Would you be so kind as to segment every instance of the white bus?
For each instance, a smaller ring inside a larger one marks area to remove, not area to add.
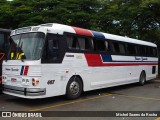
[[[31,99],[51,97],[53,96],[66,95],[70,99],[74,99],[79,97],[83,91],[88,91],[103,88],[120,85],[133,83],[138,82],[141,86],[147,81],[157,77],[158,71],[158,67],[157,46],[152,43],[106,33],[98,32],[80,28],[64,25],[53,23],[48,23],[37,26],[33,26],[17,29],[12,31],[11,36],[11,46],[7,56],[7,60],[3,61],[3,93],[19,97]]]

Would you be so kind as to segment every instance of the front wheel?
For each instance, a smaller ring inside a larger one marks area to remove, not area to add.
[[[139,79],[139,85],[143,86],[145,84],[146,80],[146,76],[145,72],[142,72]]]
[[[67,85],[66,91],[66,95],[68,99],[75,99],[79,97],[81,95],[82,91],[82,83],[80,78],[75,76],[73,77],[69,80],[69,81]]]

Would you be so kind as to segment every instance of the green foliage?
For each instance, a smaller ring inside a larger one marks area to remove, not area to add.
[[[160,46],[160,0],[15,0],[11,1],[1,0],[0,3],[0,28],[10,28],[14,29],[20,27],[35,25],[46,23],[59,23],[71,25],[94,30],[106,32],[114,34],[136,38],[157,43],[158,46]]]

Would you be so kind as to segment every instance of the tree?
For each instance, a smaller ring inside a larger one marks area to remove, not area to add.
[[[0,27],[3,28],[11,28],[13,22],[12,19],[13,21],[13,16],[10,4],[5,0],[1,0],[0,3]]]
[[[148,1],[144,0],[110,0],[112,1],[107,0],[103,0],[103,7],[99,12],[99,18],[97,19],[99,24],[100,27],[101,25],[101,30],[104,31],[111,33],[135,38],[153,42],[160,46],[160,34],[159,36],[160,30],[160,1],[158,0],[152,0]]]

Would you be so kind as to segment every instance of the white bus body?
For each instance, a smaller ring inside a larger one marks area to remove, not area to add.
[[[3,61],[3,68],[2,70],[3,78],[2,82],[3,86],[3,93],[19,97],[32,99],[49,97],[63,95],[67,94],[70,99],[78,98],[82,91],[88,91],[103,88],[120,85],[138,82],[143,85],[145,81],[150,80],[156,78],[158,71],[158,59],[156,51],[156,45],[152,43],[129,38],[105,33],[97,32],[79,28],[53,23],[49,23],[51,24],[46,24],[17,29],[12,31],[11,36],[14,42],[13,48],[18,44],[21,50],[17,49],[12,54],[12,46],[9,52],[7,60]],[[76,40],[85,39],[93,41],[90,43],[91,49],[87,48],[81,49],[77,47],[85,44],[87,47],[87,43],[81,42],[75,44],[73,39],[77,37],[81,37]],[[102,45],[104,43],[102,41],[108,41],[105,43],[106,47],[110,46],[108,51],[103,51],[103,47],[98,47],[98,45]],[[116,53],[117,46],[113,50],[114,43],[118,45],[121,53]],[[136,45],[135,51],[129,53],[127,49],[134,48]],[[151,55],[147,55],[147,50],[149,49]],[[99,43],[93,40],[102,40],[101,43]],[[67,43],[66,39],[73,41]],[[27,49],[31,50],[29,54]],[[54,50],[51,54],[48,52]],[[123,47],[121,46],[128,46],[128,48]],[[28,44],[26,40],[30,41]],[[146,55],[140,55],[144,53]],[[56,44],[56,39],[58,41]],[[53,55],[55,57],[50,57]],[[136,54],[133,53],[136,51]],[[143,49],[142,51],[141,46]]]

